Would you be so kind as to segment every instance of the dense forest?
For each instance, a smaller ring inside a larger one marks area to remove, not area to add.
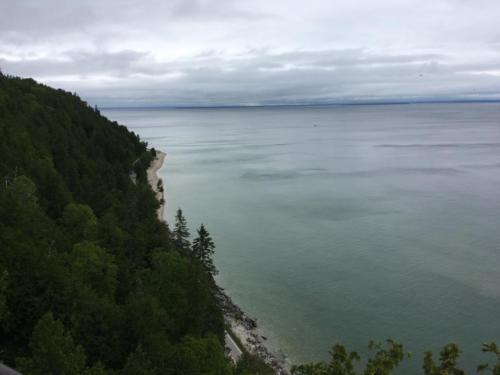
[[[224,319],[216,297],[216,287],[213,277],[217,272],[211,258],[216,247],[203,225],[191,243],[186,221],[179,210],[173,230],[157,218],[158,201],[147,181],[146,172],[156,152],[126,128],[105,118],[76,95],[44,86],[32,80],[7,76],[0,74],[0,361],[28,375],[86,374],[91,375],[113,374],[138,375],[174,374],[193,375],[268,375],[274,372],[258,358],[246,352],[238,365],[231,364],[224,352]],[[332,348],[330,361],[293,367],[292,373],[299,375],[321,375],[390,374],[407,355],[401,344],[389,340],[386,345],[371,343],[374,354],[359,373],[359,355],[339,344]],[[465,374],[458,367],[459,348],[452,344],[444,347],[436,361],[431,352],[424,355],[423,368],[425,375],[452,375]],[[494,343],[484,345],[483,350],[497,357],[493,365],[480,365],[478,370],[500,375],[500,350]]]
[[[194,256],[189,255],[189,241],[176,225],[177,232],[158,220],[156,212],[159,205],[146,179],[146,171],[155,154],[139,137],[122,126],[105,118],[74,94],[50,88],[32,80],[5,76],[0,75],[0,361],[26,374],[247,374],[251,365],[232,368],[224,353],[224,321],[214,293],[213,266],[208,258],[214,246],[204,227],[194,243]]]

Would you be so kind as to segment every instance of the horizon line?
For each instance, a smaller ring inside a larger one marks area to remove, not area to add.
[[[247,109],[258,108],[302,107],[318,107],[341,106],[371,106],[394,105],[434,104],[449,104],[500,103],[500,99],[451,99],[447,100],[443,99],[437,100],[411,100],[389,101],[338,102],[326,103],[306,103],[284,104],[257,104],[213,105],[159,105],[129,106],[118,105],[112,106],[98,106],[99,109],[106,110],[133,109],[232,109],[243,108]]]

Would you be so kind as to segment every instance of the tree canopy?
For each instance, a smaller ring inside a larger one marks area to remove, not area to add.
[[[0,361],[29,374],[224,374],[232,372],[223,347],[224,328],[223,317],[213,292],[211,276],[199,263],[184,253],[190,246],[186,221],[181,211],[175,233],[171,233],[166,224],[158,220],[156,212],[159,205],[146,179],[146,171],[156,153],[127,128],[107,119],[75,95],[38,84],[34,81],[0,75]]]

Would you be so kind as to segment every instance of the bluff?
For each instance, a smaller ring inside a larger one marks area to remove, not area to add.
[[[74,94],[48,87],[30,80],[0,74],[0,361],[26,374],[229,374],[234,372],[224,354],[224,320],[214,295],[215,283],[203,266],[179,250],[167,225],[159,221],[156,213],[158,203],[147,181],[146,171],[154,156],[154,150],[148,150],[147,144],[127,128],[109,120]]]

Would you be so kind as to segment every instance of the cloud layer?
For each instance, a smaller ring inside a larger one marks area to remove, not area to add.
[[[500,2],[485,0],[360,0],[356,1],[234,0],[142,0],[73,1],[55,0],[5,0],[0,3],[0,67],[6,73],[33,77],[51,85],[78,92],[93,103],[106,106],[183,105],[248,105],[410,100],[500,99],[500,29],[497,25],[500,18]]]

